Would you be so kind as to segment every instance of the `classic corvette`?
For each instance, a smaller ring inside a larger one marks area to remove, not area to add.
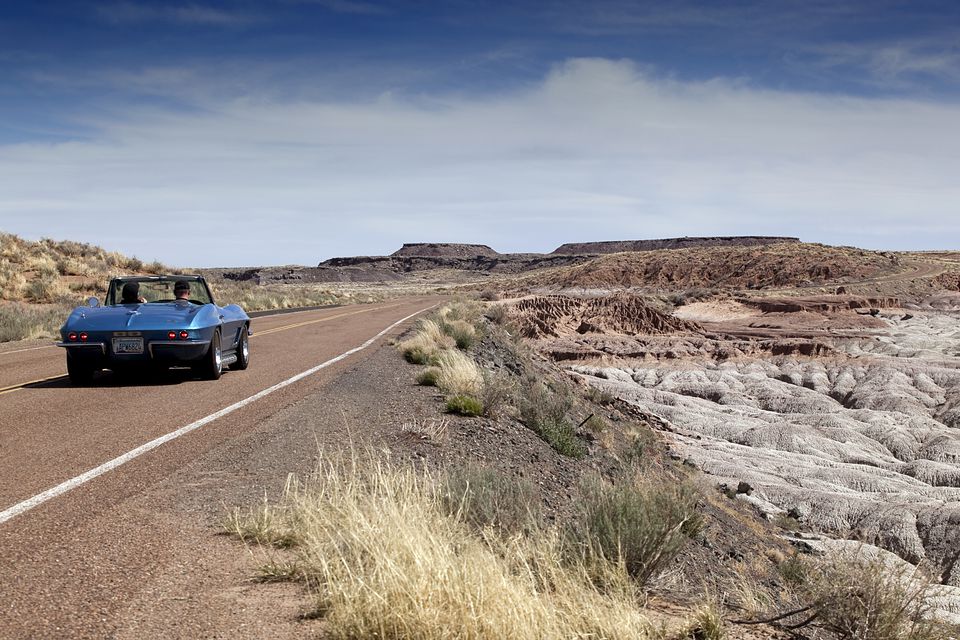
[[[96,298],[90,298],[87,305],[74,309],[60,330],[62,341],[56,344],[66,349],[68,376],[73,383],[82,384],[90,381],[96,371],[107,368],[115,371],[148,367],[162,369],[172,366],[189,366],[206,379],[218,379],[224,367],[246,369],[249,363],[250,318],[238,305],[216,306],[206,281],[200,276],[164,275],[119,277],[111,279],[104,305]]]

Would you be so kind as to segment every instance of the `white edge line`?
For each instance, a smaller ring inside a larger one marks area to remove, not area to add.
[[[166,443],[200,428],[243,407],[315,373],[352,355],[368,347],[395,327],[437,305],[433,305],[407,316],[393,323],[362,344],[335,357],[226,407],[216,412],[178,429],[148,442],[128,452],[32,497],[8,508],[0,513],[0,523],[5,522],[108,472]]]
[[[46,345],[28,348],[16,349],[17,350],[4,351],[0,352],[0,356],[18,353],[35,350],[46,349],[51,348],[55,348],[56,345]]]

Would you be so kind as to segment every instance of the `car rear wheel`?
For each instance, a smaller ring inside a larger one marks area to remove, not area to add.
[[[236,351],[236,361],[231,365],[231,369],[238,370],[244,370],[248,368],[250,355],[249,346],[249,338],[248,329],[244,326],[241,331]]]
[[[215,380],[220,379],[222,372],[222,354],[221,341],[219,331],[213,334],[208,351],[198,369],[199,374],[206,379]]]
[[[72,384],[77,385],[85,385],[92,382],[95,369],[90,364],[80,360],[68,352],[67,355],[67,368],[68,376]]]

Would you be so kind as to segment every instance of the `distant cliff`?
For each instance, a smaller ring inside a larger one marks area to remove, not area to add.
[[[390,257],[439,257],[462,258],[472,258],[480,256],[487,257],[498,257],[499,253],[486,245],[478,244],[443,243],[405,243],[399,250],[393,253]]]
[[[552,252],[553,255],[584,255],[671,249],[736,246],[756,246],[783,243],[800,243],[799,238],[791,237],[756,236],[730,236],[726,237],[689,237],[627,241],[608,241],[564,244]]]

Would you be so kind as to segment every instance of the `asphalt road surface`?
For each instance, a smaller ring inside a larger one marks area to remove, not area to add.
[[[227,371],[219,381],[196,380],[187,370],[172,370],[167,377],[122,380],[105,371],[89,387],[73,387],[66,378],[63,349],[43,346],[0,351],[0,638],[39,637],[98,637],[118,635],[115,617],[126,605],[125,595],[136,590],[157,563],[156,556],[172,553],[165,542],[154,537],[125,512],[125,506],[201,456],[230,444],[287,406],[319,393],[346,367],[356,363],[414,321],[414,315],[434,305],[438,299],[408,298],[370,305],[350,306],[257,318],[252,321],[251,366],[245,371]]]

